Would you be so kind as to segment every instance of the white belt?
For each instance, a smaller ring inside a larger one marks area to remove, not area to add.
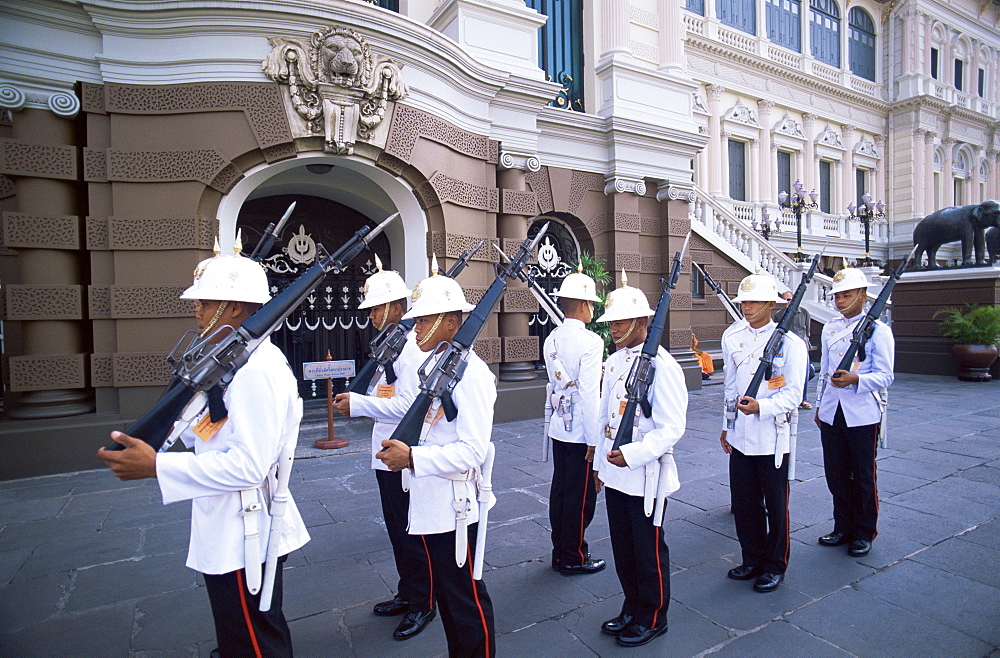
[[[263,508],[258,499],[258,492],[261,487],[240,490],[241,504],[240,514],[244,521],[244,558],[247,588],[251,594],[255,594],[260,590],[262,578],[259,533],[259,514]]]
[[[476,472],[473,468],[462,472],[438,475],[441,478],[451,480],[453,484],[453,507],[456,513],[455,530],[456,534],[455,553],[456,565],[462,567],[466,562],[468,551],[468,513],[473,502],[469,497],[466,483],[474,478]]]

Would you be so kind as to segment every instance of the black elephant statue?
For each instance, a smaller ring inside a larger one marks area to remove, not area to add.
[[[996,263],[1000,258],[1000,228],[994,226],[987,229],[985,236],[986,244],[989,257],[989,264]]]
[[[985,240],[985,230],[990,227],[1000,227],[1000,203],[990,200],[983,203],[945,208],[929,214],[918,223],[913,232],[913,242],[917,247],[913,262],[920,264],[925,251],[928,258],[927,269],[937,268],[936,252],[944,244],[961,240],[962,256],[962,266],[987,265],[987,254]],[[973,247],[975,251],[975,261],[972,260]]]

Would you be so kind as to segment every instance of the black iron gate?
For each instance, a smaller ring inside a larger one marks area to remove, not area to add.
[[[274,343],[284,352],[299,383],[299,391],[304,400],[326,397],[325,381],[302,380],[302,363],[325,360],[328,349],[334,360],[354,360],[359,369],[367,358],[368,344],[375,334],[366,310],[356,310],[363,297],[364,281],[375,271],[374,254],[378,254],[386,270],[391,267],[388,239],[382,234],[372,241],[372,250],[363,252],[343,271],[331,272],[299,308],[295,310],[272,336]],[[248,201],[240,211],[238,226],[242,231],[245,250],[251,251],[268,223],[278,219],[293,200],[297,205],[282,233],[272,256],[264,260],[272,295],[284,289],[315,262],[318,243],[332,253],[363,225],[374,226],[381,218],[372,221],[356,211],[327,199],[294,195],[280,195]],[[343,391],[345,384],[344,380],[334,380],[334,392]]]
[[[563,279],[575,270],[580,258],[579,247],[569,228],[561,222],[548,216],[534,221],[528,230],[528,238],[535,238],[542,225],[549,221],[550,225],[538,248],[538,263],[528,265],[528,271],[549,295],[558,290]],[[539,337],[539,354],[546,338],[555,326],[554,322],[545,311],[541,309],[529,317],[530,335]]]

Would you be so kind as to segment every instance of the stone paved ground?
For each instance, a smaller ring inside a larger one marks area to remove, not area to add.
[[[842,548],[818,547],[815,538],[831,529],[831,501],[824,481],[818,431],[807,417],[800,433],[797,480],[792,486],[793,543],[787,580],[776,593],[762,595],[724,576],[740,559],[731,517],[726,459],[718,445],[721,386],[710,386],[691,395],[687,433],[675,450],[682,484],[668,507],[665,529],[671,552],[672,586],[668,634],[633,655],[1000,655],[1000,383],[966,384],[947,377],[900,375],[891,393],[890,448],[879,453],[880,533],[869,556],[852,560]],[[189,504],[162,505],[154,481],[123,485],[104,470],[0,483],[0,655],[206,656],[214,645],[212,620],[200,577],[185,567]],[[422,635],[401,644],[390,639],[396,620],[373,617],[371,604],[391,596],[395,576],[367,454],[366,422],[338,420],[337,433],[351,439],[351,446],[334,454],[311,449],[312,440],[326,434],[322,425],[304,427],[292,488],[314,539],[289,558],[285,574],[286,611],[299,656],[441,655],[445,647],[442,625],[436,619]],[[495,604],[501,655],[576,656],[628,653],[598,631],[598,625],[619,612],[622,595],[612,568],[593,576],[566,578],[550,570],[546,504],[551,466],[540,462],[540,420],[496,426],[498,503],[491,514],[485,580]],[[588,534],[594,556],[611,558],[603,496]]]

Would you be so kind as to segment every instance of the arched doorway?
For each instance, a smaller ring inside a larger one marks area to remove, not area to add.
[[[322,381],[302,380],[302,363],[325,360],[328,349],[334,360],[353,360],[360,366],[367,359],[368,345],[376,333],[368,319],[367,310],[359,311],[365,281],[375,270],[374,254],[378,255],[386,269],[392,268],[389,240],[381,233],[372,241],[370,250],[364,251],[343,270],[329,273],[308,299],[287,318],[281,327],[274,332],[271,338],[284,353],[299,382],[299,394],[306,400],[326,396],[326,388]],[[332,253],[364,225],[374,227],[382,218],[371,219],[359,212],[330,199],[298,194],[280,194],[248,200],[240,210],[236,226],[241,230],[244,247],[250,253],[269,223],[277,220],[292,202],[296,202],[294,213],[285,227],[270,257],[263,260],[273,295],[284,289],[315,262],[318,243]],[[345,380],[334,380],[334,390],[343,389]]]
[[[563,279],[575,270],[576,264],[580,261],[581,255],[579,243],[570,228],[559,217],[543,216],[534,220],[528,230],[528,238],[533,239],[544,224],[549,221],[549,227],[538,248],[537,264],[529,264],[528,271],[542,289],[551,296],[560,286]],[[556,325],[544,310],[540,309],[529,317],[529,328],[532,336],[539,336],[539,352],[548,335]]]

